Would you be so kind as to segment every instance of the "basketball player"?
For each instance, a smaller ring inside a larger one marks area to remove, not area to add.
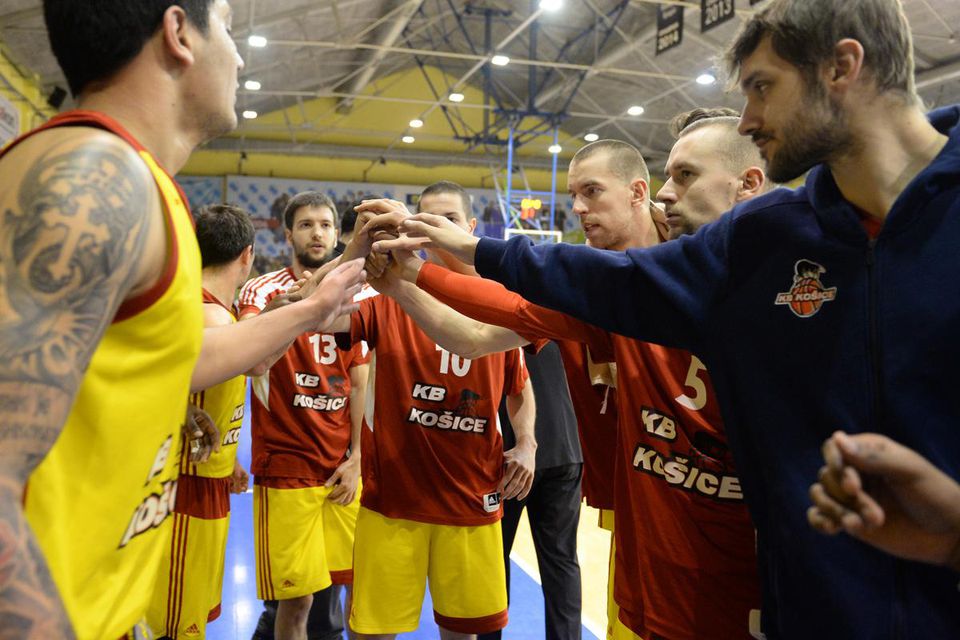
[[[249,324],[203,330],[200,257],[187,204],[170,176],[182,167],[194,146],[235,127],[234,94],[241,61],[229,33],[230,7],[226,0],[100,2],[94,12],[84,3],[47,0],[44,9],[50,42],[81,110],[62,115],[8,147],[1,160],[0,221],[0,361],[0,521],[0,629],[19,638],[117,638],[131,630],[145,614],[171,528],[166,524],[175,490],[180,425],[184,420],[189,390],[209,387],[244,372],[299,332],[324,325],[348,306],[361,272],[359,263],[347,266],[309,298]]]
[[[465,290],[466,281],[431,267],[423,268],[418,283],[441,300],[472,317],[510,327],[522,334],[521,343],[534,337],[560,337],[586,343],[595,362],[617,361],[620,444],[615,475],[616,549],[614,600],[620,606],[619,617],[638,637],[701,638],[748,638],[749,611],[759,605],[752,527],[743,504],[710,382],[701,362],[693,355],[611,335],[561,314],[533,306],[489,283]],[[716,111],[701,110],[678,117],[683,131],[667,166],[670,213],[692,221],[708,219],[711,209],[718,215],[736,199],[749,199],[765,188],[757,152],[736,133],[737,118],[716,118]],[[608,219],[602,207],[592,212],[593,201],[607,199],[618,183],[614,167],[632,167],[627,175],[639,174],[643,213],[632,222],[640,229],[657,229],[646,204],[646,167],[636,149],[617,141],[601,141],[582,148],[571,162],[569,181],[575,208],[589,225]],[[646,232],[622,238],[615,233],[609,236],[620,248],[643,243]],[[611,621],[613,637],[633,636]]]
[[[500,525],[501,500],[526,496],[532,483],[535,451],[533,394],[519,350],[472,360],[448,353],[423,332],[396,301],[384,295],[362,301],[348,323],[338,321],[338,340],[345,344],[366,340],[376,355],[373,409],[366,418],[373,431],[364,430],[364,484],[355,545],[355,592],[349,627],[361,637],[387,638],[418,628],[425,582],[429,578],[436,621],[443,639],[461,639],[503,628],[508,620]],[[425,188],[419,206],[444,213],[460,230],[470,233],[477,221],[469,217],[469,195],[459,186],[445,181]],[[517,440],[516,447],[504,453],[495,415],[504,394]]]
[[[258,598],[267,601],[277,600],[274,636],[283,640],[305,638],[314,593],[336,584],[348,587],[352,581],[354,531],[358,509],[361,453],[360,433],[369,358],[359,343],[347,351],[338,350],[333,335],[313,332],[301,334],[263,376],[253,379],[251,400],[255,522],[256,528]],[[292,248],[292,267],[262,275],[246,283],[240,292],[241,318],[256,316],[274,298],[303,277],[305,270],[317,271],[333,258],[338,238],[337,210],[331,199],[318,191],[305,191],[290,199],[283,214],[286,237]],[[323,600],[339,600],[338,589],[320,596]]]
[[[218,430],[220,450],[199,465],[190,461],[188,448],[184,447],[179,460],[180,474],[178,481],[171,544],[160,565],[159,578],[147,616],[148,624],[156,635],[176,639],[205,637],[206,623],[219,617],[226,544],[230,515],[230,493],[241,493],[247,490],[248,476],[237,460],[237,444],[243,417],[245,398],[245,377],[241,375],[191,396],[191,403],[209,413]],[[248,278],[253,262],[254,229],[247,212],[229,205],[211,205],[199,209],[195,220],[203,267],[204,327],[225,326],[237,321],[237,313],[233,303],[237,290]]]
[[[768,637],[960,637],[955,599],[956,575],[945,569],[893,559],[846,537],[822,538],[807,526],[808,483],[820,466],[819,445],[837,428],[879,432],[918,452],[955,479],[960,475],[960,439],[956,438],[957,412],[943,399],[952,397],[960,344],[954,338],[960,298],[946,294],[957,271],[960,234],[960,106],[945,107],[925,116],[915,90],[910,31],[899,0],[774,0],[746,21],[728,51],[727,61],[747,100],[739,130],[757,143],[772,180],[782,182],[809,172],[804,186],[794,191],[779,190],[734,208],[733,214],[663,247],[614,254],[561,245],[532,248],[527,242],[464,238],[455,253],[528,298],[619,333],[696,351],[714,374],[738,468],[757,528],[764,589],[763,628]],[[803,259],[822,266],[821,291],[793,292],[795,265]]]
[[[546,633],[551,639],[579,638],[582,630],[580,570],[576,550],[576,539],[579,520],[581,457],[578,445],[570,440],[576,430],[565,380],[560,368],[560,351],[555,347],[538,340],[535,349],[544,348],[525,360],[538,409],[534,427],[537,437],[534,478],[528,496],[505,502],[501,528],[504,545],[505,571],[509,577],[509,552],[522,511],[527,507],[531,530],[535,539],[544,595]],[[424,333],[445,348],[459,339],[472,334],[472,327],[459,328],[449,335],[454,323],[446,324],[445,314],[433,314],[431,308],[437,304],[415,286],[385,289],[400,304]],[[418,205],[419,211],[432,211],[458,220],[469,205],[466,195],[456,183],[441,181],[428,188]],[[371,216],[370,209],[378,204],[406,211],[406,206],[396,200],[369,201],[359,208],[363,210],[360,224]],[[515,441],[509,417],[501,407],[500,415],[504,446]],[[576,371],[593,399],[599,395],[591,389],[586,369]],[[502,633],[498,630],[480,635],[484,639],[499,638]],[[585,350],[581,345],[570,343],[571,351],[578,354]],[[508,457],[524,449],[508,448]],[[541,399],[553,400],[549,407],[543,405]],[[389,282],[379,279],[377,286],[383,287]],[[602,393],[594,402],[599,406],[603,399]],[[509,578],[505,581],[509,596]]]

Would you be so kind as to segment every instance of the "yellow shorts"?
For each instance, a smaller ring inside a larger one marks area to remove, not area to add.
[[[614,511],[609,509],[600,509],[598,523],[599,528],[609,531],[612,535],[613,531],[614,533],[615,521]]]
[[[394,634],[414,631],[418,628],[426,581],[428,577],[436,622],[439,626],[454,632],[473,634],[492,632],[504,628],[507,622],[507,601],[500,522],[479,526],[454,526],[430,524],[386,517],[369,509],[361,508],[357,524],[353,602],[349,624],[354,632],[366,634]]]
[[[257,598],[264,600],[282,600],[304,596],[326,588],[333,584],[350,584],[353,580],[353,547],[360,492],[359,487],[354,500],[350,505],[342,506],[329,501],[327,497],[333,489],[322,486],[290,489],[276,489],[254,484],[254,513],[257,578]]]
[[[173,533],[170,551],[163,556],[153,597],[147,612],[147,623],[157,637],[166,636],[177,639],[194,639],[204,637],[206,624],[219,616],[227,535],[229,527],[229,516],[215,519],[205,519],[174,512],[173,517]]]
[[[632,631],[619,620],[619,607],[614,598],[615,566],[615,539],[611,534],[611,541],[608,573],[607,614],[608,618],[607,633],[607,640],[643,640],[643,638]],[[613,512],[604,510],[601,514],[601,523],[608,524],[612,535],[615,528]],[[604,514],[609,514],[608,518],[604,519]]]

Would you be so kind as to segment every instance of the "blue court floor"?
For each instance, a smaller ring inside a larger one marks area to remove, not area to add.
[[[207,626],[207,637],[211,640],[250,640],[263,604],[256,598],[252,503],[252,491],[245,494],[232,496],[231,509],[232,513],[226,555],[221,616]],[[503,634],[506,640],[544,640],[544,617],[542,592],[536,579],[514,561],[511,568],[511,596],[510,621]],[[438,630],[433,618],[432,607],[428,591],[424,602],[419,629],[415,633],[401,634],[404,639],[435,639],[439,637]],[[251,457],[250,448],[249,397],[239,444],[238,459],[248,471]],[[584,576],[584,602],[585,608],[592,592],[586,575],[592,570],[585,566],[581,556],[582,572]],[[529,537],[529,532],[518,531],[517,548],[525,547],[523,536]],[[584,626],[583,635],[584,640],[596,640],[597,636]],[[536,563],[531,554],[526,552],[523,564],[529,566]]]

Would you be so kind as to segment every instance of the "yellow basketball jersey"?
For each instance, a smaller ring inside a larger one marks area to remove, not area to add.
[[[200,465],[189,462],[189,451],[185,449],[181,457],[180,466],[180,473],[210,478],[222,478],[232,475],[237,454],[237,446],[244,413],[246,376],[240,375],[223,383],[191,395],[191,402],[208,413],[214,421],[220,433],[220,451],[212,454],[208,460]],[[203,291],[204,304],[215,304],[223,306],[213,295]],[[235,311],[228,309],[233,323],[237,321]]]
[[[157,286],[137,298],[125,302],[106,331],[91,360],[62,433],[42,463],[29,478],[25,500],[26,512],[79,639],[116,639],[131,629],[145,614],[153,590],[162,553],[166,552],[170,536],[169,516],[174,506],[181,426],[184,420],[191,376],[202,344],[201,263],[192,218],[179,188],[147,152],[115,122],[98,113],[73,112],[56,117],[48,126],[94,126],[112,131],[133,145],[149,168],[161,193],[165,211],[168,260]]]

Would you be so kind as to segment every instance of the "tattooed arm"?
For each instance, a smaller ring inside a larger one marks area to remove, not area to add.
[[[19,146],[0,161],[0,296],[0,598],[0,636],[23,638],[69,638],[74,636],[56,588],[22,509],[25,481],[53,445],[62,428],[92,354],[123,299],[149,288],[161,270],[165,248],[160,202],[146,166],[128,146],[110,134],[93,129],[73,128],[40,133]]]

